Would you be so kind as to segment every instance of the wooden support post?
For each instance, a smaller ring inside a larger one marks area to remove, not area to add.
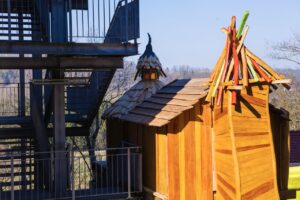
[[[54,166],[55,193],[55,197],[60,197],[66,192],[67,182],[67,175],[65,146],[66,142],[65,119],[65,112],[64,89],[64,85],[55,85],[54,88],[54,145],[55,149]]]

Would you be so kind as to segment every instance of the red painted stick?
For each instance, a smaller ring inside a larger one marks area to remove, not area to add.
[[[226,55],[224,68],[221,78],[221,82],[224,82],[228,68],[228,66],[230,55],[231,39],[230,40],[231,34],[231,29],[229,26],[227,30],[228,32],[226,43]],[[222,98],[223,94],[223,86],[220,86],[218,92],[217,105],[218,107],[221,103]]]
[[[273,82],[272,81],[263,71],[254,59],[250,58],[251,62],[252,62],[254,67],[256,70],[260,75],[262,77],[269,83]]]
[[[234,60],[234,68],[233,81],[235,86],[238,85],[239,79],[239,60],[238,55],[236,51],[237,45],[236,46],[236,41],[235,41],[234,41],[232,45],[233,56]],[[233,89],[232,94],[232,103],[234,106],[237,102],[237,91],[234,91]],[[233,29],[233,36],[234,40],[237,40],[236,39],[236,29]]]

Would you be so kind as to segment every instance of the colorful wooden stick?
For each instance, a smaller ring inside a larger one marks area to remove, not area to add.
[[[221,79],[222,73],[224,70],[225,62],[224,62],[221,69],[220,73],[216,82],[216,85],[213,86],[214,90],[213,88],[212,96],[210,97],[215,97],[216,96],[216,92],[219,86]]]
[[[213,79],[209,90],[206,99],[207,102],[210,102],[212,93],[213,91],[213,89],[216,84],[216,83],[218,76],[220,73],[223,63],[224,60],[226,55],[226,43],[225,46],[220,57],[219,58],[217,63],[215,67],[215,74]]]
[[[239,77],[239,61],[237,51],[237,43],[236,39],[235,40],[232,44],[232,50],[234,62],[233,79],[234,86],[236,86],[238,85]],[[237,91],[232,91],[232,104],[235,105],[237,101]],[[233,38],[236,38],[236,33],[236,29],[233,29]]]
[[[239,42],[239,44],[237,48],[237,54],[239,54],[242,47],[247,34],[249,29],[249,26],[246,26],[243,33],[241,38]],[[232,72],[234,63],[233,58],[232,58],[230,62],[230,63],[227,75],[225,79],[226,82],[229,81],[231,73]]]
[[[243,46],[241,50],[242,67],[242,74],[243,82],[243,86],[246,86],[244,87],[248,86],[248,78],[249,80],[248,73],[248,67],[247,63],[246,56],[245,48]]]
[[[240,25],[237,33],[237,39],[240,39],[242,33],[246,22],[249,16],[249,11],[245,11],[245,12]]]
[[[251,72],[252,75],[255,81],[258,82],[259,80],[259,79],[255,71],[251,62],[250,58],[246,56],[247,63]]]
[[[261,59],[249,50],[250,49],[245,48],[246,50],[246,52],[247,56],[253,59],[260,65],[264,68],[277,80],[283,79],[272,69],[272,68]]]
[[[260,75],[262,77],[269,83],[273,82],[272,81],[263,71],[254,59],[250,58],[251,61],[253,65],[256,70]]]
[[[227,32],[228,30],[227,41],[226,39],[227,46],[226,53],[225,64],[221,79],[221,82],[224,82],[225,78],[228,68],[228,64],[230,56],[231,38],[231,27],[228,27]],[[219,106],[220,105],[223,93],[223,87],[221,87],[223,86],[219,87],[219,91],[217,101],[217,106]]]

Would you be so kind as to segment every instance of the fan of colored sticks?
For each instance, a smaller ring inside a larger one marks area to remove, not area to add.
[[[222,27],[222,31],[227,35],[226,44],[222,52],[210,77],[209,83],[210,87],[206,100],[209,102],[216,102],[213,100],[216,100],[217,105],[221,105],[223,92],[226,88],[232,91],[232,103],[234,106],[237,102],[237,97],[238,91],[243,89],[243,87],[247,87],[251,84],[256,83],[281,84],[287,88],[289,88],[288,84],[290,84],[291,80],[286,78],[282,75],[277,74],[272,68],[261,59],[253,53],[245,46],[244,42],[250,26],[245,26],[249,13],[250,12],[246,11],[239,27],[237,31],[236,26],[236,17],[232,16],[231,25],[227,29]]]

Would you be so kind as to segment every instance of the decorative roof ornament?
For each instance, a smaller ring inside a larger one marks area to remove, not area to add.
[[[135,81],[139,75],[142,79],[150,80],[154,80],[159,79],[159,76],[162,76],[167,77],[163,70],[162,71],[162,66],[159,60],[159,59],[153,51],[151,41],[152,43],[152,40],[150,34],[148,33],[149,40],[145,51],[139,59],[138,62],[136,69],[137,67],[137,72],[134,78]]]

